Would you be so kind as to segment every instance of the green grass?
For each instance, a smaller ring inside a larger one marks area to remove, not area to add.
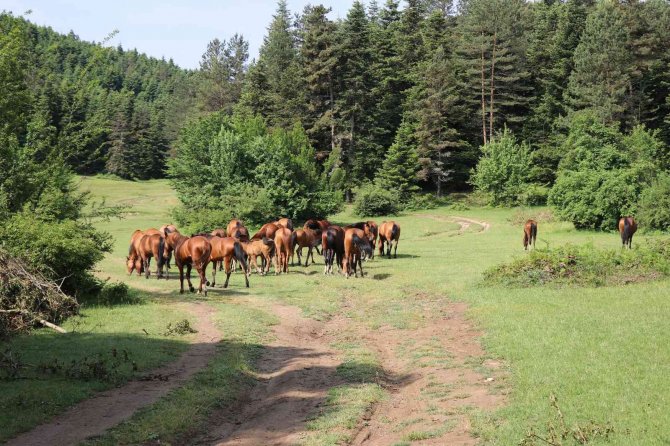
[[[473,408],[466,412],[483,444],[517,445],[531,428],[540,432],[554,416],[548,397],[555,393],[569,426],[591,422],[611,424],[616,430],[606,444],[623,445],[660,445],[669,444],[670,406],[670,347],[670,324],[666,323],[670,308],[670,283],[668,279],[618,286],[582,287],[578,286],[513,288],[485,283],[483,273],[489,268],[529,255],[522,250],[522,227],[511,222],[547,209],[518,210],[462,207],[458,210],[446,207],[393,217],[403,227],[397,259],[378,258],[363,265],[367,275],[363,280],[322,276],[322,263],[308,267],[292,267],[289,275],[250,278],[251,288],[245,289],[240,275],[232,276],[229,290],[213,289],[206,301],[216,304],[222,316],[232,304],[257,306],[274,301],[299,306],[307,316],[326,321],[335,315],[345,315],[351,323],[370,330],[385,326],[406,329],[421,327],[427,319],[445,317],[448,301],[466,301],[470,306],[469,317],[484,333],[483,342],[489,357],[503,360],[509,371],[508,405],[492,413]],[[97,197],[106,196],[109,203],[134,206],[127,218],[99,224],[115,237],[115,250],[100,265],[100,276],[122,281],[153,296],[152,302],[137,310],[136,318],[149,319],[147,308],[170,312],[170,302],[195,299],[195,295],[176,293],[178,282],[125,276],[124,261],[129,237],[133,229],[155,227],[170,221],[169,210],[177,202],[166,181],[135,183],[88,177],[82,183]],[[344,338],[335,345],[347,359],[338,372],[362,378],[363,384],[350,383],[330,390],[329,403],[311,422],[306,444],[335,444],[351,436],[350,426],[355,425],[374,402],[384,397],[384,390],[369,380],[377,361],[357,341]],[[174,413],[196,393],[176,393],[143,413],[139,428],[126,430],[121,438],[139,441],[157,433],[165,441],[178,437],[186,428]],[[618,249],[620,241],[617,233],[577,231],[569,223],[540,219],[538,248],[589,244],[596,248]],[[447,367],[449,355],[431,344],[412,351],[408,343],[408,354],[417,355],[417,361],[443,361]],[[490,222],[491,230],[482,233],[476,224],[459,236],[452,215]],[[35,343],[45,349],[59,336],[41,330],[30,336],[16,339],[18,343],[35,336],[45,336],[48,342]],[[217,374],[217,386],[243,375],[238,367],[234,372]],[[344,223],[361,219],[345,211],[330,220]],[[165,315],[154,318],[157,328],[182,318]],[[12,418],[27,418],[30,411],[11,404]],[[644,238],[655,239],[659,235],[640,235],[633,240],[635,249]],[[192,416],[205,419],[209,405],[200,412],[187,411]],[[125,324],[99,315],[106,326]],[[253,320],[240,319],[241,328],[255,326]],[[416,434],[440,433],[441,425]],[[39,411],[24,427],[45,416]],[[85,394],[70,393],[68,397],[72,402]],[[449,392],[437,384],[431,391]],[[257,339],[243,345],[262,345]],[[129,327],[112,330],[126,334]],[[596,439],[592,444],[601,444],[606,440]],[[214,373],[212,367],[202,373]]]

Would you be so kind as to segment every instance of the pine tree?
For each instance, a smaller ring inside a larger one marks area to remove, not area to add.
[[[246,71],[246,62],[248,58],[248,43],[240,34],[235,34],[229,41],[216,39],[209,42],[207,49],[203,55],[200,64],[200,73],[202,77],[199,92],[201,106],[204,111],[218,111],[223,110],[230,113],[233,107],[239,100]]]
[[[572,110],[593,109],[606,124],[622,120],[630,106],[632,85],[631,72],[633,68],[631,55],[628,49],[630,34],[625,25],[625,18],[620,6],[612,1],[602,1],[588,16],[584,32],[574,54],[574,69],[571,74],[568,87],[568,99]]]
[[[394,142],[389,149],[384,160],[381,168],[377,174],[376,181],[384,188],[398,192],[402,200],[406,200],[415,192],[419,191],[418,182],[418,173],[421,168],[416,150],[415,130],[411,124],[404,120],[399,128]]]

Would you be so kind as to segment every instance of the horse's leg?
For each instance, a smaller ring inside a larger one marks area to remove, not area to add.
[[[380,236],[379,247],[379,255],[382,256],[383,256],[384,252],[383,250],[384,246],[384,241]]]
[[[224,288],[228,287],[229,280],[231,273],[231,258],[227,256],[224,260],[225,264],[226,280],[224,284]]]
[[[245,266],[241,261],[240,264],[242,270],[244,274],[245,282],[247,288],[249,288],[249,277],[250,265],[247,264],[245,268]]]
[[[312,261],[314,264],[313,257],[313,249],[310,245],[308,248],[305,264],[305,267],[308,267],[310,255],[312,256]]]
[[[399,241],[400,240],[395,240],[394,253],[394,258],[397,258],[397,249]]]
[[[202,262],[197,270],[200,278],[199,293],[203,293],[204,290],[204,295],[207,296],[207,287],[206,270],[207,264],[206,262]]]
[[[362,266],[362,261],[361,256],[359,256],[358,261],[359,268],[361,273],[361,278],[365,277],[364,276],[364,274]]]
[[[216,274],[217,270],[217,261],[213,261],[212,264],[213,264],[212,273],[212,279],[211,286],[214,287],[216,282],[215,281]]]
[[[298,264],[301,265],[302,261],[301,262],[302,256],[302,247],[298,246],[296,250],[298,258]],[[293,262],[292,265],[293,267]]]
[[[193,287],[191,279],[192,261],[188,263],[187,262],[186,268],[187,266],[186,276],[190,292],[195,292],[195,288]]]
[[[143,259],[143,268],[144,270],[145,278],[148,279],[150,275],[149,267],[149,263],[148,258],[144,258],[146,259]]]
[[[183,265],[181,265],[177,263],[178,271],[179,269],[180,287],[180,294],[183,294],[184,292],[184,286],[183,281],[184,283],[184,278]]]

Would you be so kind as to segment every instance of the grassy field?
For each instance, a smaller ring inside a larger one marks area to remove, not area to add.
[[[448,301],[463,301],[470,304],[469,317],[484,333],[483,342],[489,356],[503,362],[509,372],[507,406],[493,413],[468,410],[476,431],[484,444],[517,445],[531,429],[544,436],[548,422],[556,419],[549,398],[555,394],[568,427],[594,422],[599,426],[611,425],[615,431],[607,438],[594,439],[593,444],[670,444],[670,388],[665,382],[670,373],[670,281],[665,280],[610,288],[562,287],[508,288],[483,284],[482,274],[487,268],[523,255],[519,222],[524,216],[546,214],[546,209],[515,210],[480,208],[461,210],[442,208],[393,217],[403,227],[397,260],[378,259],[364,265],[368,277],[357,280],[322,276],[322,262],[308,268],[296,267],[287,275],[251,278],[251,289],[245,289],[240,275],[232,276],[229,290],[213,289],[206,300],[219,308],[221,326],[238,350],[223,349],[209,368],[197,376],[192,387],[181,389],[97,441],[102,444],[136,443],[158,438],[167,443],[183,437],[186,417],[197,427],[206,422],[209,411],[234,398],[235,382],[242,385],[275,320],[265,309],[269,301],[299,306],[307,316],[323,321],[342,314],[369,330],[387,326],[413,330],[424,325],[426,312],[439,314]],[[178,202],[165,181],[134,183],[106,178],[83,178],[81,187],[112,203],[130,207],[125,219],[99,223],[115,237],[114,251],[100,265],[100,277],[124,281],[147,297],[142,305],[84,309],[82,318],[73,318],[66,326],[78,332],[64,337],[42,330],[14,340],[10,346],[28,361],[60,355],[62,360],[80,356],[82,350],[69,348],[72,342],[88,345],[91,351],[104,352],[112,345],[125,345],[142,370],[168,360],[181,351],[188,339],[159,336],[168,321],[180,320],[179,302],[198,298],[194,295],[178,295],[178,282],[126,276],[124,264],[129,236],[134,229],[154,227],[170,222],[169,209]],[[108,384],[96,381],[44,379],[15,382],[0,381],[0,440],[30,426]],[[332,410],[311,421],[307,444],[334,444],[348,440],[346,429],[369,405],[385,396],[368,378],[356,376],[369,386],[346,386],[331,391]],[[575,231],[570,224],[540,220],[538,248],[569,243],[618,248],[620,242],[617,234]],[[356,374],[375,369],[378,359],[348,332],[333,345],[354,363],[365,363],[368,367],[353,369]],[[461,232],[450,218],[456,215],[490,223],[491,229],[483,233],[477,224]],[[431,432],[418,432],[403,439],[410,443],[428,435],[440,437],[445,428],[438,426]],[[358,219],[345,212],[330,219],[336,222],[350,222]],[[182,416],[179,407],[184,407],[189,416]],[[351,373],[345,365],[338,373]],[[144,327],[151,335],[139,335]],[[408,347],[406,355],[418,354]],[[643,243],[643,237],[636,237],[635,243]]]

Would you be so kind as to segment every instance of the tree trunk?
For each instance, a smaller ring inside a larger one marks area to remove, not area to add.
[[[493,139],[494,110],[494,94],[495,88],[494,84],[496,55],[497,33],[498,32],[494,32],[493,38],[493,42],[491,58],[491,66],[490,89],[490,96],[489,105],[490,109],[489,120],[489,140]]]
[[[484,47],[484,35],[482,32],[481,53],[481,96],[482,118],[482,126],[483,144],[485,145],[487,142],[486,117],[485,91],[485,70]]]

